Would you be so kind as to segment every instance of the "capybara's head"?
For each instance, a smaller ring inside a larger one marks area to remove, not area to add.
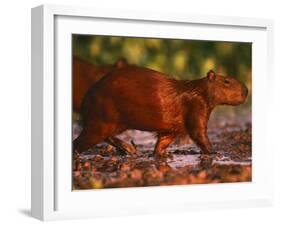
[[[212,70],[210,70],[207,74],[207,86],[209,99],[213,101],[211,102],[216,105],[226,104],[227,105],[238,105],[244,103],[246,99],[248,94],[248,90],[246,86],[244,84],[237,80],[231,77],[218,75]]]

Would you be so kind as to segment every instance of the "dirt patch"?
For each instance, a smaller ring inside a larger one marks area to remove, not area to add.
[[[235,123],[213,123],[208,132],[211,141],[213,145],[214,154],[202,158],[198,147],[188,138],[184,142],[178,141],[172,145],[167,149],[171,157],[166,159],[161,159],[153,157],[153,148],[156,140],[154,135],[146,132],[136,131],[130,131],[120,136],[123,140],[128,140],[133,139],[139,153],[135,155],[126,155],[110,145],[103,143],[98,145],[94,148],[80,155],[73,155],[73,189],[94,189],[105,188],[128,187],[153,186],[164,185],[200,184],[215,183],[238,182],[251,181],[252,169],[252,157],[251,123]]]

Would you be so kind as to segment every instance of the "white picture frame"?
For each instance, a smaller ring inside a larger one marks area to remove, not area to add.
[[[273,77],[272,69],[273,47],[273,24],[271,20],[248,18],[174,14],[168,13],[140,12],[93,9],[67,6],[44,5],[32,9],[32,187],[32,195],[31,210],[32,216],[42,220],[48,220],[95,217],[164,212],[170,212],[214,208],[245,207],[271,205],[273,201],[273,179],[268,177],[273,167],[272,151],[265,139],[259,139],[266,134],[267,100],[270,93]],[[81,191],[71,191],[71,140],[71,126],[68,121],[71,117],[71,44],[69,37],[72,33],[119,35],[146,37],[165,37],[210,40],[239,41],[253,41],[253,47],[253,181],[249,183],[219,184],[214,185],[170,186],[142,188],[129,188]]]

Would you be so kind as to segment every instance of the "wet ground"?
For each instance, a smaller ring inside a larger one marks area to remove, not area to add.
[[[178,140],[167,149],[170,155],[168,159],[161,159],[153,157],[153,150],[156,139],[153,133],[138,131],[128,131],[118,136],[123,140],[129,142],[133,142],[138,151],[138,154],[132,155],[126,154],[105,143],[99,144],[94,148],[85,152],[80,155],[74,155],[73,160],[73,189],[90,189],[105,188],[126,187],[147,186],[170,185],[195,184],[237,182],[251,181],[252,170],[251,131],[251,126],[249,114],[238,117],[228,116],[222,116],[218,113],[215,118],[210,119],[208,132],[210,140],[216,153],[209,156],[201,157],[199,148],[188,138],[182,140]]]

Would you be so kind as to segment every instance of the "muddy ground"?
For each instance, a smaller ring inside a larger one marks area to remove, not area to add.
[[[73,157],[73,189],[94,189],[105,188],[128,187],[171,185],[196,184],[236,182],[242,182],[251,181],[252,170],[251,149],[252,145],[251,134],[251,120],[249,114],[233,115],[228,116],[218,114],[210,119],[208,132],[213,148],[216,153],[204,158],[200,158],[200,151],[194,143],[188,138],[182,140],[178,140],[166,150],[170,153],[170,157],[166,159],[161,159],[153,157],[153,148],[156,141],[154,134],[140,131],[128,131],[118,136],[122,139],[128,142],[133,142],[138,150],[138,154],[132,155],[126,154],[105,143],[102,143],[80,155],[75,154]]]

